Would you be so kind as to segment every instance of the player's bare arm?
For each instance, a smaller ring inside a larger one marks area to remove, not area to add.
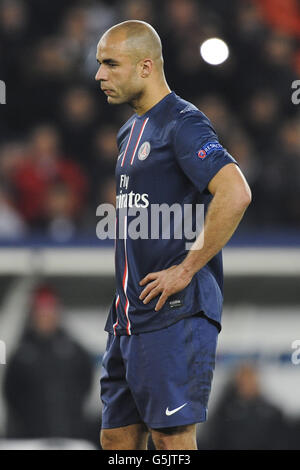
[[[184,261],[180,264],[158,272],[150,273],[139,282],[141,286],[147,285],[140,295],[140,299],[146,304],[161,293],[160,297],[154,310],[158,311],[162,308],[169,296],[184,289],[191,281],[195,273],[208,263],[223,247],[229,240],[239,224],[247,208],[251,201],[251,192],[245,178],[237,165],[232,163],[225,166],[213,177],[208,186],[208,189],[213,196],[206,217],[204,227],[204,236],[200,234],[188,254]]]

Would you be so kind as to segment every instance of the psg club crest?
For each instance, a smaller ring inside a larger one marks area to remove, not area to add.
[[[146,141],[141,146],[138,153],[138,159],[141,160],[145,160],[148,156],[150,152],[151,148],[150,142]]]

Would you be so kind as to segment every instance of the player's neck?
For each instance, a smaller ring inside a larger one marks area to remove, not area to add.
[[[145,93],[135,102],[131,104],[135,112],[140,116],[144,115],[147,112],[171,92],[171,90],[165,81],[162,86],[158,87],[154,90],[146,90]]]

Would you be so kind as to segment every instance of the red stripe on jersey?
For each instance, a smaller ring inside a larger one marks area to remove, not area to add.
[[[130,133],[126,147],[124,153],[121,165],[123,168],[123,166],[127,152],[130,142],[132,135],[136,122],[136,121],[135,119],[132,125]]]
[[[113,326],[114,332],[115,337],[116,335],[116,329],[119,323],[118,317],[117,315],[117,320],[114,324]],[[120,302],[120,297],[118,294],[115,305],[116,309],[116,313],[117,313],[117,309]]]
[[[129,302],[127,297],[125,308],[125,313],[127,317],[128,320],[126,330],[128,335],[131,335],[131,327],[128,314],[129,306]]]
[[[126,329],[128,335],[131,335],[131,327],[128,313],[129,309],[129,301],[127,295],[128,272],[127,252],[126,249],[127,229],[127,216],[125,216],[124,231],[124,241],[125,261],[125,266],[123,278],[123,288],[126,299],[125,310],[125,314],[127,318],[127,325]]]
[[[119,323],[118,315],[117,310],[118,306],[120,302],[120,297],[118,293],[115,304],[117,320],[113,325],[114,334],[116,337],[116,329]],[[116,252],[116,235],[118,219],[116,216],[115,227],[115,235],[114,244],[115,254]]]
[[[146,125],[149,119],[148,117],[144,122],[143,124],[134,149],[130,163],[132,165],[135,155],[136,151],[141,139],[143,133]]]

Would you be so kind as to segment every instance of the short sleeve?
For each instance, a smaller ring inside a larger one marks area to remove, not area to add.
[[[185,174],[200,192],[203,192],[207,187],[210,181],[222,167],[230,163],[238,164],[236,161],[219,142],[217,135],[208,118],[199,111],[194,113],[190,113],[178,122],[175,130],[174,143],[174,148],[176,159],[181,168]]]

